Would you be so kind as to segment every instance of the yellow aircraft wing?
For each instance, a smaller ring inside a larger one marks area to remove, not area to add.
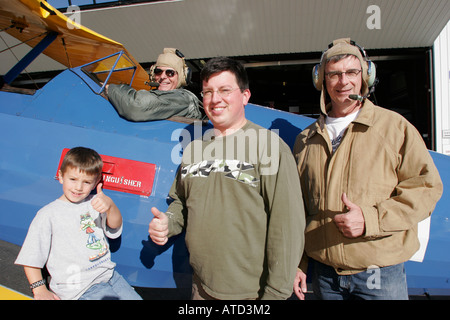
[[[0,30],[3,30],[12,36],[32,47],[36,46],[49,32],[57,32],[59,36],[42,52],[51,58],[68,67],[76,67],[118,52],[123,50],[136,66],[137,68],[132,86],[136,89],[151,89],[146,83],[149,79],[148,74],[142,67],[120,43],[103,36],[73,21],[43,0],[0,0]],[[112,74],[114,83],[126,82],[126,79],[120,79],[121,72]]]

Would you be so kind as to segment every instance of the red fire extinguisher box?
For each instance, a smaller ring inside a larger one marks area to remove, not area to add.
[[[103,188],[128,193],[146,196],[150,196],[152,190],[156,169],[156,165],[154,164],[105,155],[100,155],[103,161],[102,178]],[[59,171],[64,157],[69,150],[69,148],[65,148],[62,152],[57,171],[56,178],[59,179]]]

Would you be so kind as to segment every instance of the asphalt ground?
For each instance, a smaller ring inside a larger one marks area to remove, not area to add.
[[[0,240],[0,285],[4,287],[8,288],[20,293],[31,297],[32,294],[29,288],[29,284],[24,272],[23,267],[13,264],[20,250],[20,246],[16,245]],[[16,297],[12,291],[11,295],[11,299]],[[3,298],[7,298],[4,295]],[[5,290],[2,291],[5,293]]]
[[[29,288],[29,284],[22,266],[15,265],[14,262],[20,250],[20,246],[1,240],[0,241],[0,300],[6,299],[7,300],[17,298],[17,293],[22,294],[28,297],[32,297],[32,293]],[[190,288],[173,289],[151,288],[146,288],[134,287],[144,300],[190,300],[191,292]],[[9,297],[7,295],[7,288],[12,290]]]
[[[14,262],[20,250],[20,246],[1,240],[0,241],[0,300],[5,300],[21,298],[21,294],[27,297],[32,297],[32,293],[29,288],[29,284],[22,266],[15,265]],[[190,289],[152,289],[135,287],[136,290],[144,300],[186,300],[190,299]]]
[[[20,246],[0,240],[0,300],[10,300],[26,298],[32,298],[32,293],[29,288],[29,284],[22,266],[15,265],[14,262],[20,250]],[[146,288],[135,287],[136,290],[144,300],[190,300],[190,289],[172,289]],[[449,300],[450,297],[438,297],[416,296],[410,296],[410,300],[430,300],[439,299]],[[306,300],[314,300],[312,293],[308,292],[306,296]],[[296,297],[292,296],[290,300],[296,300]]]

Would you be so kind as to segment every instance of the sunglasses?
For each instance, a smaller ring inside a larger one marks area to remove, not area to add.
[[[174,70],[170,69],[164,70],[157,68],[154,69],[154,74],[158,76],[163,75],[161,74],[165,71],[166,76],[170,78],[174,76],[177,72]]]

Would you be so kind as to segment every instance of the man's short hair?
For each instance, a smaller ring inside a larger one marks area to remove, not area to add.
[[[221,72],[228,71],[234,74],[236,78],[238,85],[241,90],[249,89],[249,83],[247,73],[243,65],[239,62],[230,58],[226,57],[217,57],[209,60],[205,65],[201,72],[200,77],[201,81],[208,81],[211,76],[217,73]]]

